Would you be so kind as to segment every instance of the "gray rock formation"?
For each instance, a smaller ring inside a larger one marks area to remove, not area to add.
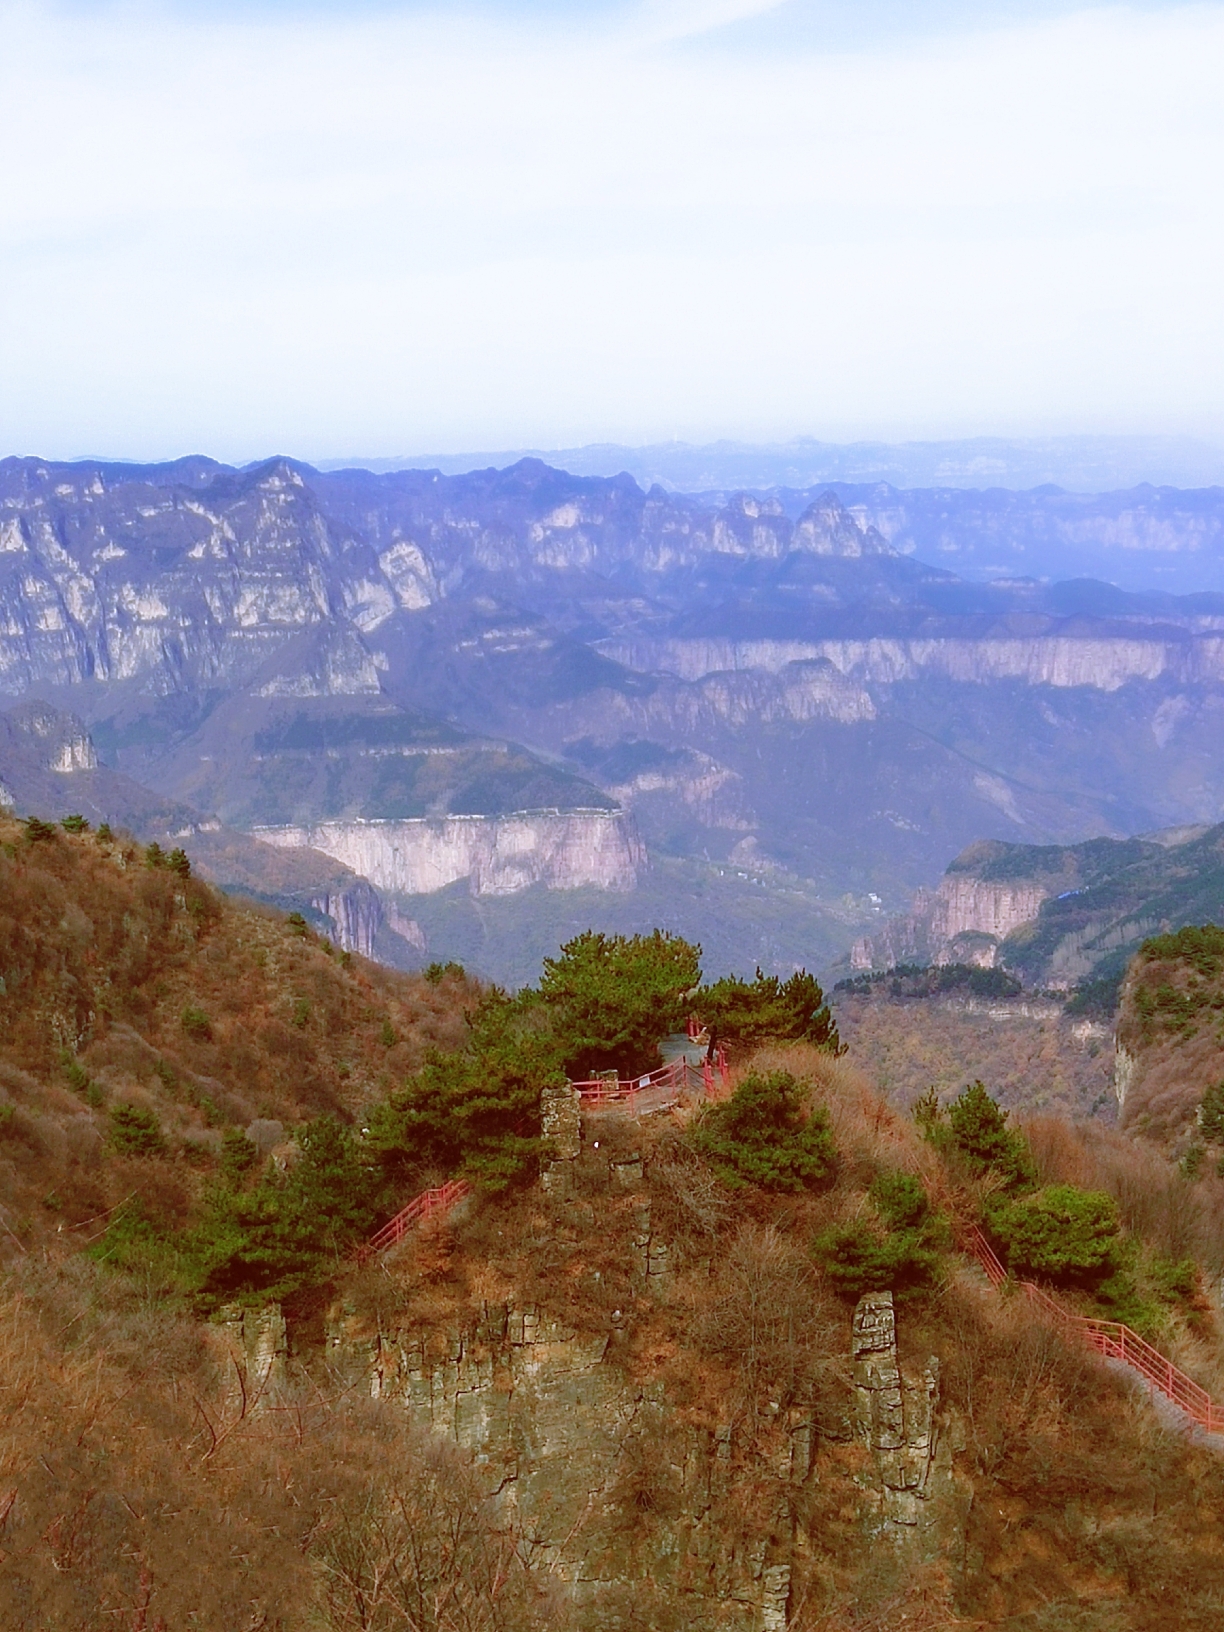
[[[406,895],[427,894],[466,878],[473,896],[512,894],[539,883],[556,890],[591,886],[611,890],[631,890],[646,856],[630,820],[618,811],[570,811],[520,814],[505,817],[451,816],[401,821],[330,821],[303,827],[255,827],[254,835],[269,845],[291,849],[309,847],[333,857],[381,888]]]
[[[1120,976],[1129,955],[1148,936],[1159,931],[1224,918],[1224,825],[1172,829],[1129,840],[1097,839],[1081,845],[1040,847],[985,843],[972,846],[953,861],[936,892],[918,892],[911,912],[890,920],[851,948],[852,968],[879,970],[910,962],[961,963],[1006,967],[1033,984],[1064,990],[1090,977]]]
[[[951,1451],[955,1428],[941,1421],[939,1407],[939,1362],[933,1356],[917,1375],[905,1375],[898,1362],[893,1294],[888,1291],[863,1295],[856,1306],[853,1325],[853,1350],[856,1428],[872,1455],[871,1489],[877,1517],[877,1534],[914,1549],[922,1557],[953,1560],[963,1548],[964,1528],[971,1492],[953,1470]]]
[[[638,1382],[614,1360],[615,1338],[583,1336],[529,1309],[486,1305],[469,1335],[452,1337],[441,1350],[412,1332],[379,1334],[369,1352],[372,1393],[470,1451],[490,1490],[512,1510],[531,1541],[531,1562],[561,1579],[579,1602],[614,1596],[645,1580],[656,1590],[683,1591],[698,1613],[714,1614],[733,1632],[784,1632],[789,1594],[791,1522],[784,1503],[775,1520],[787,1542],[772,1547],[765,1536],[729,1538],[714,1517],[735,1479],[730,1426],[706,1431],[681,1422],[656,1384]],[[785,1424],[777,1464],[761,1471],[782,1488],[807,1479],[813,1450],[810,1420],[799,1412]],[[645,1526],[628,1502],[643,1479],[653,1495],[649,1507],[664,1517]]]
[[[282,458],[242,472],[195,459],[148,467],[0,460],[0,691],[73,708],[92,736],[101,764],[231,827],[310,832],[332,823],[333,855],[361,849],[405,890],[469,878],[480,895],[535,884],[632,890],[641,863],[628,825],[583,815],[622,802],[646,846],[699,874],[674,883],[684,902],[707,898],[748,966],[790,967],[797,936],[820,958],[871,928],[879,906],[894,913],[974,838],[1046,845],[1224,818],[1224,599],[1125,595],[1104,584],[972,583],[913,556],[915,495],[821,490],[686,497],[619,478],[578,478],[529,460],[502,472],[319,472]],[[1121,528],[1116,546],[1180,540],[1202,561],[1219,548],[1206,496],[1150,494],[1094,510],[1032,495],[1029,510],[1089,530],[1108,511]],[[360,823],[432,823],[487,817],[480,841],[406,828],[400,848],[358,834]],[[997,529],[1020,514],[990,495],[942,497],[948,540],[962,549],[962,500]],[[428,929],[432,955],[478,958],[471,934]],[[521,818],[552,810],[579,820],[523,838]],[[649,897],[643,892],[641,927],[677,914]],[[969,940],[955,954],[986,960],[990,945]],[[372,944],[368,925],[339,931],[356,945]],[[779,937],[769,926],[798,912],[803,924]],[[1000,935],[971,924],[945,939]],[[950,920],[990,913],[950,903]],[[0,754],[0,782],[18,793]],[[945,559],[935,529],[930,560]]]

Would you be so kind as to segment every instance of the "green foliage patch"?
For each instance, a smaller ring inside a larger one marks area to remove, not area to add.
[[[1047,1186],[1030,1194],[1001,1201],[988,1210],[990,1232],[1002,1246],[1009,1268],[1020,1275],[1066,1284],[1090,1284],[1104,1279],[1114,1267],[1119,1230],[1118,1208],[1112,1198],[1103,1192],[1085,1191],[1068,1184]]]
[[[166,1145],[156,1114],[147,1107],[121,1102],[111,1106],[108,1115],[108,1143],[118,1154],[127,1156],[148,1157],[164,1154]]]
[[[208,1041],[212,1035],[211,1020],[205,1011],[194,1005],[186,1005],[181,1013],[180,1022],[182,1029],[187,1036],[197,1041]]]
[[[724,1183],[737,1187],[751,1184],[771,1191],[794,1192],[818,1186],[832,1177],[836,1154],[825,1108],[805,1109],[807,1089],[788,1072],[777,1071],[766,1074],[752,1072],[745,1078],[727,1103],[707,1108],[696,1121],[689,1137],[694,1147],[707,1160]]]
[[[800,970],[784,981],[764,974],[758,966],[752,983],[731,975],[702,988],[692,997],[692,1006],[719,1042],[751,1047],[767,1040],[805,1041],[836,1054],[844,1051],[820,984],[805,970]]]
[[[544,974],[526,1006],[542,1008],[558,1050],[558,1065],[570,1079],[583,1080],[604,1069],[615,1068],[624,1076],[636,1076],[660,1064],[659,1041],[683,1023],[683,997],[700,979],[700,948],[657,929],[652,934],[629,937],[586,931],[563,946],[560,957],[544,959]]]
[[[934,1089],[916,1101],[912,1113],[925,1138],[946,1154],[954,1154],[971,1176],[977,1177],[993,1172],[1010,1191],[1032,1186],[1035,1181],[1033,1165],[1023,1136],[1007,1127],[1008,1113],[1000,1108],[979,1079],[967,1087],[947,1108],[941,1105]]]
[[[932,1291],[943,1280],[945,1255],[952,1241],[947,1220],[932,1210],[922,1182],[912,1175],[894,1171],[878,1174],[869,1191],[875,1218],[861,1218],[820,1233],[813,1242],[813,1256],[839,1293],[853,1300],[870,1291],[892,1290],[898,1299],[911,1298]]]
[[[1224,964],[1224,927],[1210,923],[1197,926],[1186,926],[1174,932],[1152,937],[1142,943],[1138,954],[1144,962],[1173,961],[1187,964],[1198,974],[1207,979],[1216,978]]]

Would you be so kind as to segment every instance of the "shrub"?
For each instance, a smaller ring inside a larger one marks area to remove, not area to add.
[[[287,926],[291,934],[301,937],[308,935],[308,923],[301,912],[295,911],[289,914],[287,920]]]
[[[1140,946],[1139,957],[1145,961],[1175,961],[1188,963],[1199,975],[1211,979],[1219,972],[1224,955],[1224,927],[1212,923],[1199,926],[1186,926],[1177,931],[1150,938]]]
[[[1063,1013],[1069,1017],[1113,1018],[1119,1004],[1124,971],[1114,974],[1084,981],[1077,985],[1064,1006]]]
[[[1009,1267],[1018,1273],[1036,1275],[1050,1280],[1089,1282],[1102,1279],[1114,1266],[1119,1224],[1117,1206],[1110,1195],[1063,1184],[1050,1186],[1029,1195],[998,1203],[989,1210],[989,1228],[1003,1248]]]
[[[1208,1088],[1199,1107],[1197,1115],[1198,1125],[1204,1139],[1213,1143],[1224,1143],[1224,1079]]]
[[[911,1297],[930,1290],[942,1280],[943,1257],[951,1238],[946,1219],[932,1212],[926,1192],[918,1178],[896,1171],[878,1175],[869,1192],[880,1222],[862,1219],[823,1231],[813,1242],[814,1257],[839,1292],[855,1300],[865,1292],[891,1289],[900,1298]]]
[[[813,1241],[813,1255],[838,1292],[854,1301],[868,1291],[892,1290],[898,1298],[912,1297],[930,1290],[942,1278],[942,1255],[930,1247],[918,1231],[882,1232],[863,1220],[824,1231]]]
[[[119,1155],[141,1157],[155,1156],[164,1153],[166,1147],[156,1115],[151,1109],[134,1104],[119,1103],[112,1106],[109,1112],[108,1142]]]
[[[183,1010],[180,1019],[181,1026],[186,1035],[197,1041],[208,1041],[212,1035],[211,1021],[208,1015],[200,1008],[192,1005],[186,1005]]]
[[[440,984],[444,978],[464,979],[466,974],[463,964],[452,960],[444,963],[438,962],[431,962],[423,971],[424,978],[431,984]]]
[[[692,1006],[720,1041],[750,1047],[765,1040],[807,1042],[835,1053],[843,1052],[839,1036],[819,983],[803,969],[782,982],[777,976],[766,976],[758,966],[753,983],[731,975],[700,989],[692,998]]]
[[[826,1111],[821,1107],[805,1113],[802,1086],[789,1072],[777,1071],[764,1075],[752,1071],[727,1103],[707,1108],[693,1127],[690,1140],[724,1182],[733,1186],[752,1184],[768,1190],[793,1192],[817,1186],[832,1176],[835,1154]]]
[[[206,1307],[234,1298],[244,1302],[282,1298],[325,1280],[334,1271],[342,1255],[370,1233],[380,1213],[380,1177],[350,1129],[326,1115],[303,1127],[297,1138],[302,1153],[286,1177],[270,1172],[253,1189],[217,1188],[210,1195],[207,1215],[185,1244],[199,1301]]]
[[[80,813],[67,815],[61,819],[61,827],[67,832],[75,834],[85,833],[89,830],[90,824]]]
[[[54,840],[58,834],[54,824],[43,821],[37,817],[31,816],[25,820],[25,836],[30,843],[48,842]]]
[[[1022,1137],[1006,1127],[1007,1115],[990,1096],[980,1079],[967,1087],[947,1109],[947,1123],[951,1142],[970,1171],[977,1176],[991,1170],[1002,1178],[1009,1188],[1017,1188],[1034,1183],[1033,1165]]]
[[[924,1186],[916,1176],[896,1171],[879,1174],[870,1188],[870,1197],[881,1216],[890,1227],[898,1229],[914,1228],[923,1224],[930,1214],[930,1206]]]
[[[259,1147],[240,1129],[229,1127],[222,1133],[221,1171],[224,1178],[233,1185],[259,1161]]]
[[[546,960],[537,993],[527,994],[525,1007],[542,1006],[556,1044],[559,1067],[571,1078],[586,1078],[603,1069],[613,1068],[630,1077],[659,1064],[658,1042],[682,1023],[682,997],[698,982],[700,948],[656,929],[652,934],[627,937],[587,931],[562,946],[560,958]]]
[[[389,1177],[401,1179],[426,1167],[451,1175],[461,1173],[494,1191],[534,1172],[539,1153],[539,1106],[541,1087],[564,1080],[548,1050],[509,1037],[498,1047],[488,1042],[447,1056],[434,1051],[403,1088],[374,1110],[370,1120],[369,1147]]]
[[[92,1082],[89,1074],[74,1056],[65,1051],[62,1060],[64,1073],[69,1085],[74,1092],[83,1095],[87,1094]]]
[[[113,837],[112,829],[108,823],[102,822],[98,827],[95,833],[95,840],[99,845],[112,843]]]

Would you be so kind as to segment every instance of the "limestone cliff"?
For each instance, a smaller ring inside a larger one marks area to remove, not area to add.
[[[689,681],[728,671],[759,670],[773,674],[796,662],[829,663],[837,673],[858,684],[890,684],[932,677],[979,685],[1015,680],[1029,686],[1086,687],[1112,693],[1133,680],[1150,682],[1165,678],[1186,686],[1224,680],[1224,638],[1216,631],[1186,632],[1171,638],[1140,638],[1119,632],[1105,639],[1099,634],[1036,634],[1028,638],[979,638],[761,639],[663,637],[612,638],[600,644],[604,654],[634,670],[672,674]]]
[[[877,933],[856,942],[851,950],[851,964],[854,969],[887,968],[904,962],[965,963],[994,968],[1002,941],[1016,929],[1035,920],[1042,903],[1052,892],[1046,880],[1002,880],[981,878],[962,871],[949,871],[934,892],[918,891],[911,914],[893,919]]]
[[[1028,982],[1064,990],[1092,977],[1116,979],[1143,938],[1162,930],[1224,917],[1224,826],[1175,828],[1125,840],[1101,838],[1070,846],[1027,846],[979,841],[955,858],[935,891],[919,891],[910,912],[891,920],[855,944],[850,958],[855,969],[884,968],[907,962],[1002,964]]]
[[[557,811],[493,817],[453,816],[397,821],[360,820],[323,822],[309,826],[260,827],[253,831],[264,842],[284,848],[312,847],[352,868],[380,889],[406,895],[428,894],[467,878],[472,895],[509,895],[539,883],[556,890],[591,886],[611,890],[631,890],[646,857],[630,819],[616,811]]]

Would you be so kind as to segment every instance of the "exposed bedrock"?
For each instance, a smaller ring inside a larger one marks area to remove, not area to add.
[[[1159,639],[1125,637],[1081,638],[1060,635],[1028,638],[834,639],[793,640],[777,639],[682,638],[611,640],[598,643],[603,654],[641,672],[664,672],[691,681],[724,671],[763,670],[776,673],[792,663],[826,660],[841,675],[862,683],[889,684],[933,675],[970,684],[1009,680],[1064,688],[1085,686],[1113,692],[1131,680],[1152,681],[1166,676],[1187,684],[1224,680],[1224,638],[1217,633],[1187,634],[1183,638]]]
[[[312,847],[344,863],[379,888],[404,895],[427,894],[467,878],[473,896],[507,896],[540,883],[553,890],[591,887],[627,892],[634,887],[646,854],[631,819],[622,812],[572,811],[516,814],[495,817],[454,815],[406,820],[339,820],[299,826],[256,827],[253,833],[263,841],[284,848]]]
[[[903,1372],[898,1358],[895,1311],[892,1291],[864,1294],[856,1307],[853,1326],[853,1348],[856,1431],[872,1454],[873,1470],[864,1482],[875,1498],[877,1532],[897,1542],[914,1544],[925,1557],[954,1560],[963,1543],[964,1524],[973,1492],[953,1470],[951,1441],[960,1435],[960,1425],[940,1412],[939,1360],[932,1356],[919,1371]]]
[[[993,966],[999,944],[1016,928],[1035,919],[1043,902],[1054,892],[1048,880],[986,880],[962,873],[948,873],[934,892],[919,890],[910,914],[892,919],[873,934],[854,943],[850,962],[855,969],[884,968],[907,962],[972,963]]]

